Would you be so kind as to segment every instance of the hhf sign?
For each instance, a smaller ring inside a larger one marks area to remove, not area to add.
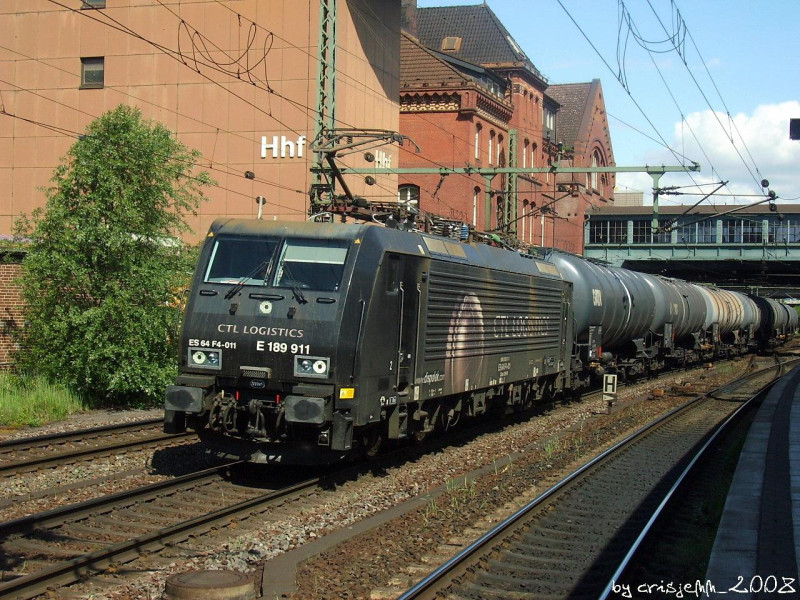
[[[304,147],[306,143],[306,136],[300,135],[295,142],[284,135],[279,137],[275,135],[270,138],[267,136],[262,136],[261,145],[261,158],[267,158],[268,151],[271,151],[272,158],[295,158],[295,156],[302,159]]]

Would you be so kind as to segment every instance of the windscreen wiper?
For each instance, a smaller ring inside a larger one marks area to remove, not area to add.
[[[246,284],[248,280],[252,278],[257,272],[263,268],[268,265],[271,259],[266,259],[260,263],[250,272],[246,275],[225,294],[224,298],[229,299],[233,298]]]
[[[292,293],[299,304],[303,304],[308,303],[299,287],[293,285],[291,288]]]
[[[289,276],[291,283],[290,288],[295,298],[299,304],[303,304],[308,303],[304,296],[300,288],[297,284],[297,280],[295,280],[288,263],[284,263],[283,267],[286,272]]]

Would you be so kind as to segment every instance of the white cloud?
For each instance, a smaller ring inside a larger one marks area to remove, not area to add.
[[[800,141],[789,139],[789,118],[800,118],[800,102],[791,101],[782,103],[760,105],[750,114],[740,113],[730,117],[726,114],[708,110],[689,114],[684,121],[674,125],[673,148],[701,164],[701,173],[693,175],[693,180],[700,183],[728,180],[727,192],[741,194],[761,194],[762,190],[758,184],[763,177],[769,181],[769,188],[785,199],[800,199]],[[617,177],[620,188],[626,186],[648,191],[652,186],[652,178],[645,174],[622,174]],[[647,154],[647,164],[676,164],[676,159],[664,148]],[[692,180],[684,175],[665,175],[660,182],[662,186],[691,184]],[[758,198],[740,198],[739,202],[754,201]],[[676,200],[687,204],[692,199]],[[703,190],[711,191],[711,185]],[[733,202],[729,197],[725,202]]]

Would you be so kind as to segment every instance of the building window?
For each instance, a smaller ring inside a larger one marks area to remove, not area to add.
[[[519,219],[521,227],[521,231],[519,239],[523,241],[529,241],[526,236],[527,228],[526,226],[528,219],[530,211],[529,202],[526,198],[522,202],[522,213]]]
[[[502,135],[499,135],[497,143],[497,156],[498,166],[502,167],[506,167],[505,158],[504,143],[504,139]]]
[[[698,223],[690,223],[681,225],[678,233],[678,242],[685,244],[693,244],[697,243],[697,233]]]
[[[92,57],[90,58],[81,58],[81,83],[80,87],[83,89],[92,88],[102,88],[104,85],[104,57]]]
[[[768,240],[769,243],[783,243],[788,241],[788,224],[783,222],[772,221],[769,223]]]
[[[723,230],[722,243],[736,243],[734,244],[742,243],[742,232],[741,221],[734,219],[725,219],[723,222]]]
[[[550,139],[554,136],[555,124],[555,112],[543,106],[542,112],[544,136],[546,139]]]
[[[93,9],[106,8],[106,0],[82,0],[82,9],[95,8]]]
[[[800,222],[790,221],[787,226],[788,236],[787,242],[792,243],[796,243],[800,242]]]
[[[597,172],[592,172],[590,175],[590,184],[592,190],[600,191],[600,187],[605,184],[605,175]],[[593,167],[602,167],[606,166],[605,161],[602,154],[599,150],[595,150],[592,154],[591,165]]]
[[[769,243],[787,243],[789,240],[789,223],[784,221],[783,222],[777,221],[770,221],[769,224],[768,239]]]
[[[462,42],[462,37],[450,36],[442,38],[441,49],[443,51],[456,51],[460,50]]]
[[[609,244],[626,244],[628,240],[627,237],[627,226],[628,222],[624,220],[609,220]]]
[[[633,237],[632,242],[635,244],[647,244],[651,243],[652,232],[651,221],[638,220],[633,222]]]
[[[482,131],[482,126],[478,123],[475,128],[474,151],[474,156],[475,160],[480,160],[480,139]]]
[[[497,229],[503,228],[507,225],[506,221],[505,210],[505,199],[503,194],[496,194],[496,225]]]
[[[715,222],[711,220],[708,220],[697,223],[697,243],[716,243],[716,229]]]
[[[658,230],[653,235],[653,244],[666,244],[671,243],[671,230],[666,228],[669,226],[668,221],[660,221],[658,224]]]
[[[746,220],[742,222],[742,229],[743,243],[748,244],[755,244],[762,243],[763,237],[763,226],[761,221],[756,221]]]
[[[527,169],[528,165],[528,160],[530,143],[528,139],[524,140],[522,156],[522,167]]]
[[[589,244],[602,244],[607,243],[608,236],[607,235],[607,221],[589,220]]]
[[[490,130],[488,145],[488,164],[491,165],[493,161],[493,149],[495,137],[495,132]]]
[[[415,204],[415,205],[419,203],[420,194],[420,190],[419,186],[409,184],[406,184],[398,186],[398,199],[400,203]]]
[[[623,244],[627,243],[627,221],[623,220],[589,220],[589,244]]]

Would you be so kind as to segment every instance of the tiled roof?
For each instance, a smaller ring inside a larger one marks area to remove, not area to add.
[[[444,61],[439,59],[421,45],[413,38],[404,32],[401,37],[401,57],[400,76],[401,88],[412,88],[419,87],[423,84],[447,87],[462,86],[467,85],[468,79]]]
[[[506,82],[488,69],[426,47],[418,40],[406,32],[402,32],[401,41],[401,67],[400,71],[401,89],[435,88],[464,88],[468,86],[474,86],[499,101],[504,101]]]
[[[595,82],[581,83],[559,84],[550,85],[545,93],[561,105],[556,117],[557,142],[563,142],[569,146],[574,145],[579,136],[582,122],[589,102],[591,91]]]
[[[486,3],[476,5],[417,8],[417,36],[423,44],[437,51],[442,50],[442,41],[448,37],[462,38],[458,48],[447,53],[469,62],[486,66],[491,65],[524,66],[540,79],[544,78]]]

